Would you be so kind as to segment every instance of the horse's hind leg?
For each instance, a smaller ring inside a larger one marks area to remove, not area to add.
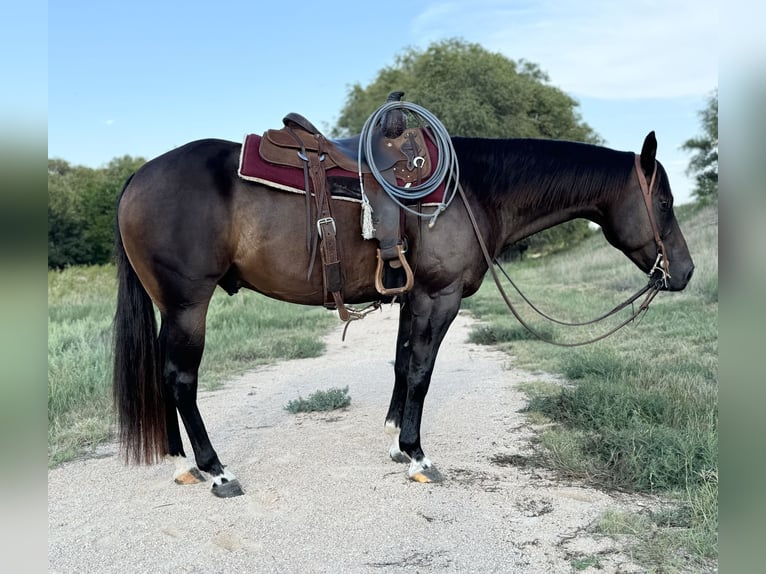
[[[168,439],[168,456],[175,466],[173,477],[177,484],[186,485],[204,482],[205,478],[196,466],[187,459],[180,432],[177,409],[173,390],[169,386],[165,394],[165,404],[166,424]],[[159,339],[161,365],[165,365],[167,329],[167,321],[163,319],[163,325],[160,332]]]
[[[167,310],[162,315],[162,341],[164,360],[163,375],[168,393],[168,403],[172,400],[184,425],[190,441],[198,468],[210,474],[213,480],[212,492],[217,496],[229,497],[243,494],[241,487],[235,476],[222,465],[210,441],[201,415],[197,406],[198,371],[204,348],[206,303],[196,304],[171,311]],[[169,422],[170,453],[182,458],[183,452],[177,420]],[[175,418],[175,414],[168,409],[169,419]]]

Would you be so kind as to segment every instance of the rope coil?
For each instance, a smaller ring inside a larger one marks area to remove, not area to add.
[[[459,168],[455,151],[449,134],[438,118],[426,109],[412,102],[392,101],[384,104],[369,116],[360,132],[359,149],[359,168],[358,172],[363,201],[366,197],[364,190],[362,171],[362,162],[366,161],[374,178],[397,205],[408,212],[422,218],[431,217],[429,226],[433,226],[438,215],[446,209],[457,194],[459,178]],[[394,109],[403,110],[416,118],[420,124],[430,129],[425,132],[433,141],[437,148],[438,154],[437,166],[430,178],[421,184],[401,186],[395,185],[386,180],[375,164],[372,142],[373,129],[387,112]],[[441,202],[433,211],[425,212],[418,211],[408,206],[404,202],[414,202],[426,197],[435,191],[443,182],[445,186],[445,193]]]

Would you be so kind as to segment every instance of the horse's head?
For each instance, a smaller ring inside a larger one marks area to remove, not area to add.
[[[693,274],[694,265],[685,240],[673,211],[673,198],[666,172],[655,158],[658,143],[652,131],[645,139],[641,153],[636,159],[635,167],[623,194],[604,209],[602,227],[606,239],[630,258],[641,270],[650,275],[652,283],[660,283],[663,289],[678,291],[684,289]]]

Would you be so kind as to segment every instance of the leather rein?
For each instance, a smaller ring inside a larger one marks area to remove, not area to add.
[[[658,252],[654,265],[648,274],[649,282],[626,300],[615,307],[610,311],[592,320],[578,323],[570,323],[558,320],[548,316],[534,306],[515,284],[496,259],[491,258],[462,186],[458,188],[483,254],[498,290],[510,311],[523,327],[541,341],[561,347],[577,347],[593,343],[606,338],[636,319],[648,310],[650,304],[662,288],[667,286],[667,281],[670,277],[668,260],[664,244],[661,238],[652,207],[652,195],[657,173],[656,161],[651,178],[648,183],[640,164],[640,155],[635,155],[635,168],[648,214]],[[499,268],[514,288],[534,311],[551,322],[567,326],[583,326],[597,323],[613,315],[631,304],[646,293],[646,296],[637,309],[626,319],[615,327],[603,334],[589,340],[572,343],[563,343],[551,340],[534,329],[521,317],[506,293],[495,269],[495,265]],[[653,281],[654,272],[659,272],[660,276]]]

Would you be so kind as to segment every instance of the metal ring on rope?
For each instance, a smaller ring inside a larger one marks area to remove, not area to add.
[[[459,167],[455,151],[449,134],[438,118],[422,106],[409,102],[394,101],[385,103],[369,116],[360,133],[359,148],[359,177],[363,198],[365,197],[362,173],[362,162],[366,161],[373,176],[393,201],[406,211],[419,217],[431,217],[430,227],[432,226],[439,214],[447,208],[457,193],[459,178]],[[372,150],[372,139],[373,129],[387,111],[396,109],[408,111],[430,130],[438,151],[438,159],[436,167],[430,178],[421,184],[400,187],[387,181],[376,166]],[[417,211],[404,203],[423,199],[435,191],[444,181],[445,191],[444,198],[434,211],[426,212]]]

